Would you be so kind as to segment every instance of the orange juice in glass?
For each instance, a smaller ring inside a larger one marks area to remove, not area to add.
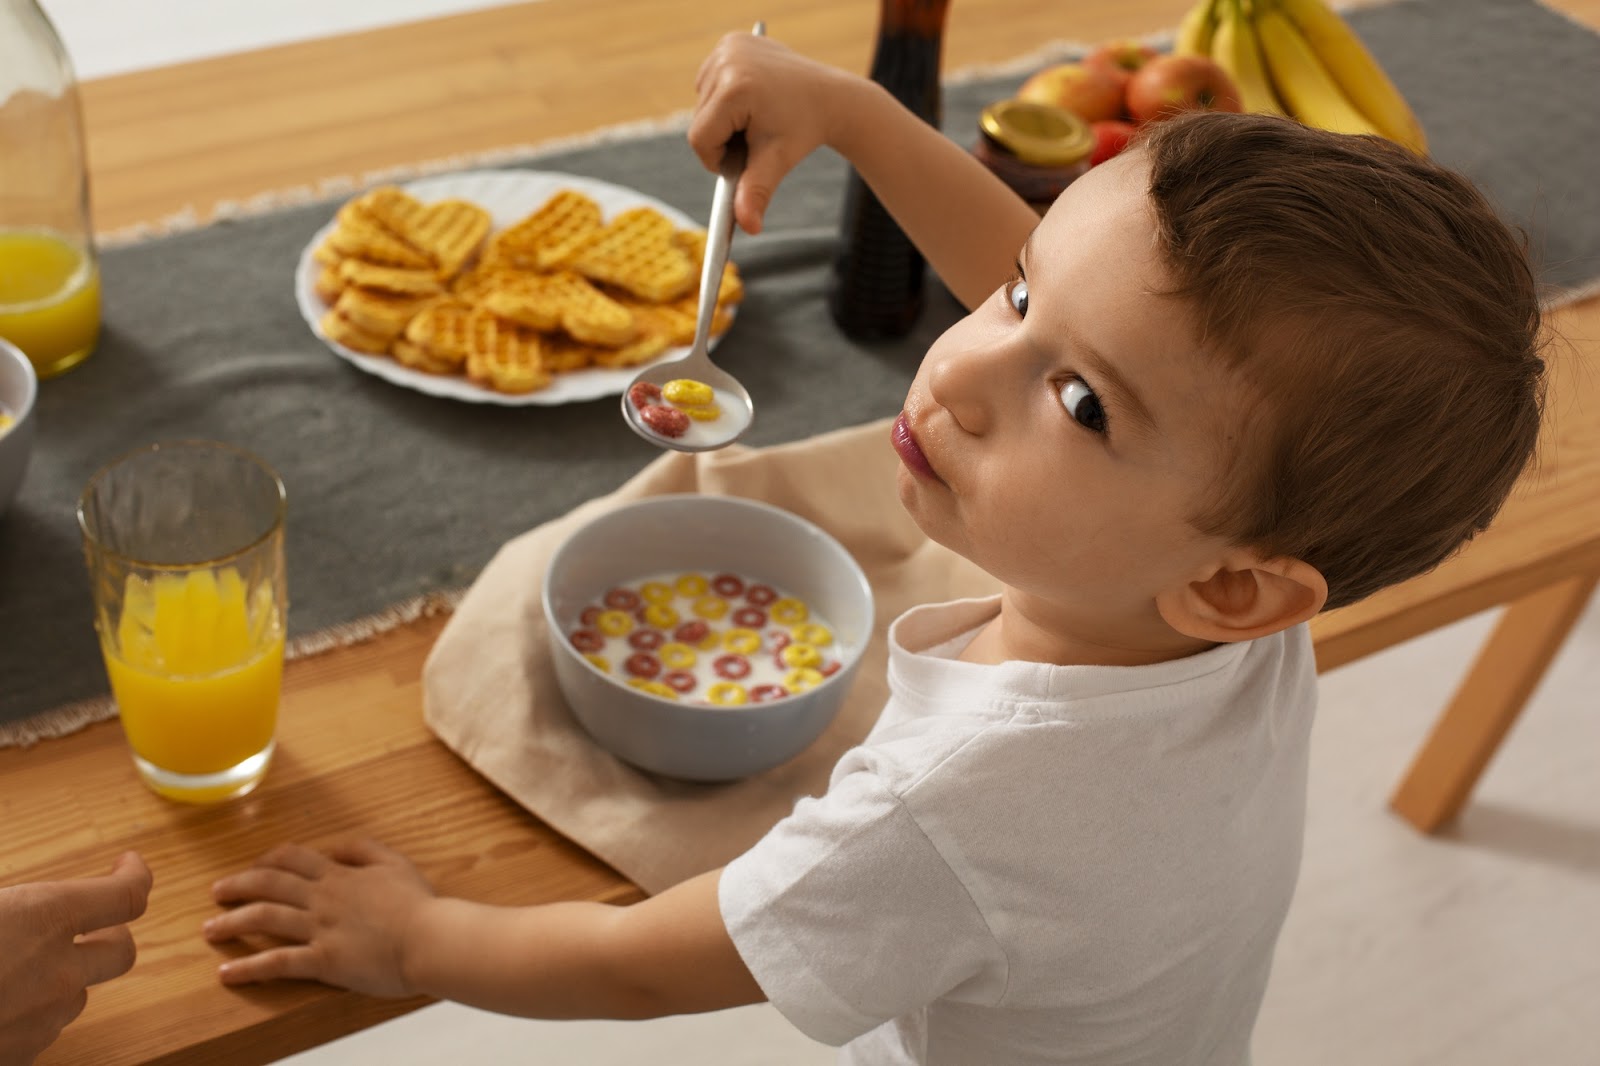
[[[101,312],[100,279],[93,252],[85,243],[46,228],[0,228],[0,336],[12,342],[28,356],[41,379],[57,375],[85,360],[92,351],[99,333]]]
[[[212,441],[158,444],[119,459],[93,476],[78,509],[109,683],[139,776],[155,791],[172,799],[205,804],[244,794],[260,783],[273,753],[282,671],[287,604],[283,552],[284,489],[275,472],[249,453]]]

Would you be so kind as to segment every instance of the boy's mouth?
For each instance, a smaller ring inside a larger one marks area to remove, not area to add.
[[[893,424],[891,432],[891,443],[905,466],[917,475],[942,483],[942,479],[935,472],[914,436],[906,415],[903,411]]]

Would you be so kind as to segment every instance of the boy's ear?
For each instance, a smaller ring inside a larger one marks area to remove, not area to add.
[[[1211,574],[1159,594],[1156,601],[1158,611],[1169,626],[1186,636],[1217,643],[1244,641],[1288,629],[1315,616],[1327,601],[1327,582],[1316,568],[1298,559],[1279,557],[1265,560],[1242,548],[1232,553]]]

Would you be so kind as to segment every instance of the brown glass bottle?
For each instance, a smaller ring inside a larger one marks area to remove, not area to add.
[[[854,169],[847,182],[834,282],[828,303],[835,322],[846,335],[860,340],[885,339],[906,335],[922,311],[925,260]],[[878,36],[870,76],[913,113],[938,128],[941,116],[940,70],[943,33],[949,0],[881,0]]]

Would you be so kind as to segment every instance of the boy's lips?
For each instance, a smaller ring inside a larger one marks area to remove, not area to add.
[[[891,433],[891,442],[904,465],[914,473],[935,481],[943,482],[932,467],[917,441],[910,427],[906,414],[902,412],[893,425]]]

